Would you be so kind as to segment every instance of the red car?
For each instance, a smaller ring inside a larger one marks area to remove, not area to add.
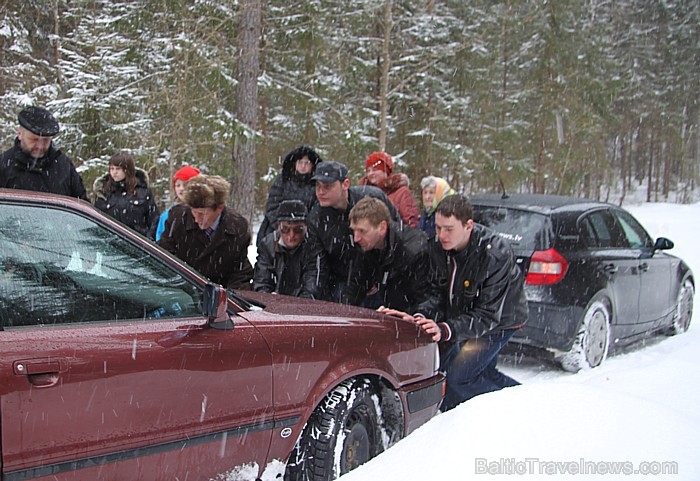
[[[98,212],[85,202],[63,197],[0,189],[0,415],[2,480],[142,480],[271,479],[283,473],[286,480],[333,479],[374,456],[435,415],[443,392],[443,377],[438,371],[438,348],[415,325],[365,309],[265,294],[226,292],[139,235]]]

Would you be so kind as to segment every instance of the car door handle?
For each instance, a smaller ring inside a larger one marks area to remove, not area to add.
[[[35,387],[42,388],[54,386],[58,383],[60,373],[67,371],[68,364],[66,359],[60,358],[51,358],[47,359],[41,359],[21,360],[13,362],[13,370],[16,375],[22,375],[26,376],[31,384]]]
[[[638,266],[640,271],[645,272],[646,272],[649,270],[649,266],[647,263],[643,263]]]
[[[618,271],[618,267],[614,264],[610,263],[600,267],[599,270],[607,274],[613,274],[617,272]]]

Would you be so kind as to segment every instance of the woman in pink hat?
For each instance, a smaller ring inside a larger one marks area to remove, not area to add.
[[[403,174],[392,174],[394,165],[393,160],[390,155],[384,152],[374,152],[367,157],[366,162],[366,175],[360,181],[360,185],[372,185],[381,189],[388,197],[397,210],[404,224],[413,227],[418,227],[420,214],[412,194],[408,186],[408,177]]]

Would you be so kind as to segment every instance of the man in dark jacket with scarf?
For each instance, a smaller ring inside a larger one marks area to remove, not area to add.
[[[369,196],[378,198],[388,206],[393,221],[400,222],[397,211],[381,190],[371,186],[350,186],[347,167],[340,163],[331,161],[318,163],[313,179],[316,183],[316,195],[318,202],[311,210],[308,217],[308,237],[305,247],[306,266],[304,275],[302,296],[339,302],[350,273],[354,259],[358,250],[353,241],[353,234],[350,228],[348,216],[351,209],[362,197]]]
[[[527,301],[523,290],[524,278],[507,241],[488,229],[473,222],[472,207],[468,200],[460,195],[451,195],[444,198],[436,210],[436,226],[438,241],[431,244],[431,287],[428,299],[417,307],[414,315],[388,309],[382,311],[387,314],[396,315],[415,322],[441,346],[441,370],[446,371],[447,381],[446,395],[441,410],[446,411],[477,395],[520,384],[496,369],[498,354],[512,336],[516,329],[523,326],[527,319]]]
[[[295,296],[299,295],[302,288],[303,270],[305,266],[303,255],[303,244],[306,237],[306,222],[307,210],[303,202],[299,200],[284,200],[278,208],[277,229],[264,237],[258,245],[258,251],[253,280],[253,290],[257,291]]]
[[[75,197],[88,201],[85,187],[70,158],[55,148],[52,139],[59,131],[59,124],[48,110],[38,107],[27,107],[18,114],[19,125],[18,135],[12,148],[4,152],[0,158],[0,188],[10,188],[58,194]]]
[[[166,223],[165,230],[158,244],[194,268],[212,281],[228,288],[249,290],[253,273],[253,269],[247,257],[247,249],[251,240],[251,236],[248,221],[238,213],[224,206],[231,187],[226,180],[218,176],[199,175],[189,180],[184,195],[184,203],[173,207]]]
[[[389,210],[383,202],[373,197],[365,197],[354,206],[349,214],[350,226],[354,234],[354,243],[359,246],[362,252],[358,256],[348,283],[343,293],[341,302],[375,309],[383,306],[404,311],[414,312],[417,305],[425,300],[429,286],[428,269],[428,243],[426,235],[417,229],[406,227],[400,230],[398,225],[391,221]]]

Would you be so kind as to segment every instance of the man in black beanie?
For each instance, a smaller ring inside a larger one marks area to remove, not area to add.
[[[40,107],[27,107],[18,114],[19,125],[18,134],[13,147],[3,153],[0,159],[0,188],[10,188],[52,193],[75,197],[88,201],[85,187],[70,158],[55,148],[52,139],[59,131],[59,124],[49,111]]]
[[[307,211],[305,203],[296,199],[282,201],[277,210],[277,229],[264,236],[258,244],[257,260],[255,266],[253,281],[253,290],[257,291],[295,296],[299,295],[302,289],[302,283],[305,266],[303,244],[306,237],[307,228],[306,221]]]

